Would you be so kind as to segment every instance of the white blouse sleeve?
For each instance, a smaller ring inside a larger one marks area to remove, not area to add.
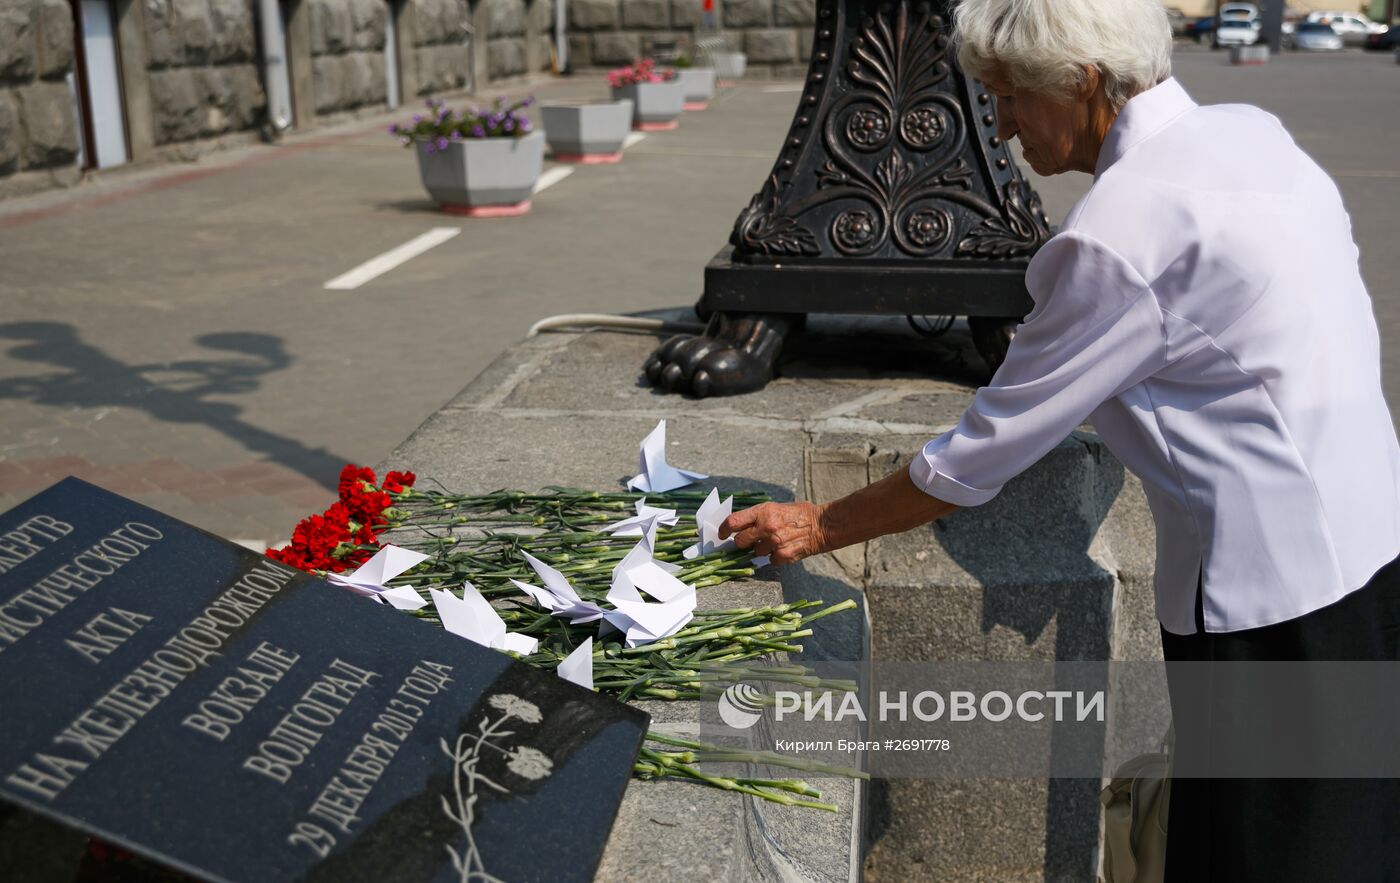
[[[1121,256],[1094,238],[1072,230],[1055,237],[1038,251],[1027,272],[1026,284],[1036,306],[1018,328],[1004,362],[989,385],[979,390],[956,428],[927,443],[909,467],[914,484],[932,496],[958,506],[976,506],[991,500],[1008,480],[1030,467],[1080,425],[1097,406],[1153,374],[1165,363],[1166,346],[1162,315],[1149,285]]]

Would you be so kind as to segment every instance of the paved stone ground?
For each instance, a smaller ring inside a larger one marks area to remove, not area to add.
[[[421,193],[412,159],[381,132],[390,115],[294,137],[277,146],[236,149],[189,166],[123,170],[79,188],[0,204],[0,507],[9,507],[62,475],[77,474],[225,536],[277,542],[300,516],[325,504],[343,461],[377,462],[541,316],[574,311],[632,311],[688,305],[699,295],[701,266],[726,238],[734,217],[766,175],[798,94],[795,85],[754,81],[726,93],[705,113],[687,114],[679,131],[649,135],[617,166],[585,167],[536,198],[534,212],[518,220],[468,221],[435,214]],[[1366,274],[1387,343],[1400,333],[1400,262],[1393,247],[1400,194],[1400,158],[1394,151],[1400,111],[1399,69],[1389,57],[1349,52],[1333,56],[1287,55],[1262,68],[1231,68],[1220,54],[1185,46],[1177,55],[1178,74],[1201,101],[1250,100],[1278,113],[1304,147],[1335,175],[1352,212]],[[325,291],[323,282],[435,226],[461,226],[463,234],[355,291]],[[1082,175],[1037,182],[1053,220],[1063,214],[1088,183]],[[539,85],[540,98],[599,97],[605,90],[599,77]],[[1384,359],[1388,387],[1395,396],[1400,347],[1390,346]]]

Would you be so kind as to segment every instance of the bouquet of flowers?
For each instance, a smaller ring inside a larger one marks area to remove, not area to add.
[[[747,680],[795,684],[811,689],[855,691],[854,682],[816,677],[803,666],[775,662],[774,653],[798,654],[815,621],[856,607],[850,599],[833,605],[803,600],[762,607],[696,611],[683,626],[658,639],[627,646],[615,634],[602,639],[597,621],[573,621],[539,605],[520,585],[537,579],[536,565],[546,564],[559,579],[568,581],[575,603],[607,611],[614,568],[635,551],[639,536],[616,533],[617,520],[666,510],[675,516],[649,540],[657,563],[674,571],[677,580],[698,589],[754,574],[752,552],[730,546],[690,550],[704,519],[705,495],[690,490],[646,495],[552,488],[537,492],[504,490],[476,495],[421,489],[413,472],[389,471],[380,483],[373,470],[349,464],[341,472],[336,503],[298,523],[287,547],[267,550],[268,557],[323,576],[354,570],[387,544],[419,553],[423,560],[385,582],[417,603],[426,589],[450,589],[469,581],[493,606],[510,634],[533,640],[533,650],[511,653],[524,664],[556,671],[577,649],[592,641],[592,688],[619,699],[717,700],[731,684]],[[834,811],[807,782],[719,775],[696,764],[741,762],[864,778],[866,774],[767,752],[740,752],[651,732],[633,771],[640,778],[680,777],[784,804]],[[410,615],[441,622],[427,602],[402,608]],[[766,500],[761,494],[735,493],[733,502],[744,507]]]
[[[646,58],[638,60],[632,64],[609,71],[607,75],[609,85],[613,88],[618,88],[630,85],[667,82],[674,79],[677,75],[674,70],[657,70],[653,59]]]
[[[464,112],[453,112],[442,99],[431,98],[426,101],[427,113],[415,113],[409,125],[392,124],[389,128],[389,133],[399,138],[404,148],[418,143],[426,154],[446,149],[451,142],[469,139],[494,138],[519,138],[531,133],[533,126],[524,110],[535,102],[532,95],[509,103],[501,96],[489,107],[474,105]]]

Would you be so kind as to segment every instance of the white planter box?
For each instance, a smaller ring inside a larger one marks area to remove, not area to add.
[[[429,154],[424,152],[421,146],[415,146],[423,185],[443,211],[477,217],[505,216],[522,214],[529,210],[534,186],[542,170],[545,139],[542,132],[535,131],[521,138],[480,138],[451,142],[446,149]]]
[[[688,111],[704,110],[714,94],[716,86],[716,72],[714,68],[698,67],[677,70],[678,79],[682,86],[684,94],[683,108]]]
[[[540,109],[545,135],[555,161],[587,163],[610,163],[621,161],[623,142],[631,129],[633,117],[633,103],[629,98],[618,101],[588,104],[558,104],[542,105]]]
[[[712,55],[719,86],[731,86],[744,76],[746,69],[746,55],[741,52],[717,52]]]
[[[634,104],[633,127],[645,131],[667,130],[676,128],[684,103],[684,89],[678,79],[659,83],[644,83],[612,88],[613,100],[631,99]]]

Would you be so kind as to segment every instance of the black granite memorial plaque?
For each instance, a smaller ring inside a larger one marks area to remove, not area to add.
[[[0,517],[0,797],[186,873],[217,880],[410,880],[543,881],[592,879],[648,721],[646,715],[247,550],[76,479],[67,479]]]

